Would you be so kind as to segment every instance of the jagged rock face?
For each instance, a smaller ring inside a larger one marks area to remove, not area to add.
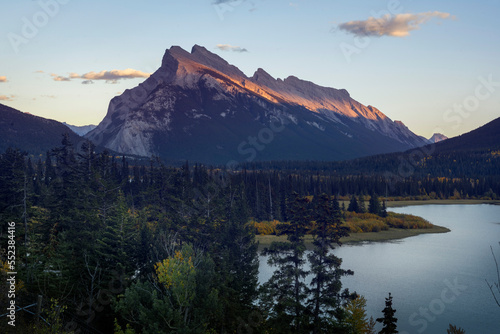
[[[447,139],[448,139],[448,137],[442,134],[438,133],[434,133],[433,136],[428,140],[432,143],[435,143],[443,141]]]
[[[372,106],[365,106],[352,99],[347,91],[323,87],[291,76],[283,80],[275,79],[260,68],[249,78],[236,67],[229,64],[223,59],[200,46],[194,46],[191,53],[175,46],[166,51],[160,68],[140,85],[111,100],[107,115],[96,129],[87,134],[88,138],[99,144],[119,152],[145,156],[157,155],[167,160],[191,160],[210,163],[242,162],[256,160],[337,160],[408,149],[429,143],[426,139],[417,136],[401,123],[393,122],[381,112]]]

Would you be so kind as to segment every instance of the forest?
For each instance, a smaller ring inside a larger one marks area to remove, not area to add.
[[[7,280],[10,272],[16,271],[15,303],[23,308],[43,298],[36,317],[26,312],[16,312],[16,332],[52,333],[375,333],[375,322],[380,322],[385,333],[395,333],[396,322],[390,294],[383,313],[375,320],[366,315],[364,298],[342,286],[341,277],[354,274],[330,250],[341,246],[340,239],[350,233],[344,219],[365,211],[355,207],[342,208],[337,199],[346,199],[358,206],[357,199],[367,196],[371,201],[367,209],[372,215],[387,216],[384,202],[377,199],[412,198],[497,198],[500,184],[498,178],[487,175],[474,178],[412,177],[399,181],[391,188],[381,175],[346,175],[309,163],[300,170],[288,168],[251,169],[249,165],[234,171],[187,162],[181,167],[168,167],[155,158],[145,163],[95,152],[94,144],[87,142],[77,152],[66,135],[61,146],[36,159],[11,147],[0,155],[0,213],[2,222],[15,222],[15,230],[6,223],[1,224],[1,280]],[[263,251],[277,270],[267,283],[258,285],[258,246],[255,240],[256,228],[250,221],[276,221],[273,232],[287,237],[287,242],[275,242]],[[1,307],[5,311],[9,302],[8,286],[2,284]],[[306,233],[313,236],[313,249],[307,253],[304,242]],[[15,244],[15,269],[6,251],[11,244]],[[310,283],[305,283],[306,275],[312,278]],[[304,268],[307,261],[311,270]]]

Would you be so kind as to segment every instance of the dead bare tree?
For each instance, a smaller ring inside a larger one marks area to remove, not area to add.
[[[497,282],[492,282],[494,283],[490,284],[487,279],[486,282],[490,290],[497,305],[500,307],[500,301],[499,303],[500,297],[500,272],[498,262],[491,246],[490,247],[493,256],[496,267],[497,278]]]

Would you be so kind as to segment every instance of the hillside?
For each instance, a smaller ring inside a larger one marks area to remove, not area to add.
[[[59,122],[28,114],[2,104],[0,104],[0,153],[9,147],[18,148],[30,154],[38,155],[43,154],[47,151],[56,147],[60,146],[63,134],[68,133],[71,141],[76,145],[86,140],[73,132],[66,126]]]

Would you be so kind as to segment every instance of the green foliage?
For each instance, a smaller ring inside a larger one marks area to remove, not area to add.
[[[310,224],[310,215],[308,205],[309,199],[300,197],[295,194],[290,206],[288,215],[291,220],[287,223],[280,223],[277,227],[278,233],[287,236],[288,243],[282,242],[273,242],[270,247],[264,250],[262,254],[269,255],[268,264],[277,267],[270,280],[263,285],[261,303],[270,318],[270,325],[279,332],[286,331],[301,332],[309,322],[306,314],[305,301],[307,297],[304,279],[308,273],[304,268],[305,261],[304,257],[305,247],[303,239]]]
[[[156,265],[156,273],[158,282],[162,284],[170,293],[178,306],[178,311],[181,317],[183,316],[186,323],[189,313],[189,309],[195,296],[196,288],[196,272],[193,261],[194,252],[191,246],[186,245],[180,250],[176,251],[174,256],[164,260]]]
[[[343,225],[341,218],[342,216],[339,204],[336,199],[332,200],[327,194],[322,194],[313,201],[313,214],[312,218],[315,223],[312,232],[314,239],[313,243],[314,247],[308,257],[310,264],[312,277],[311,286],[308,290],[309,295],[308,305],[313,317],[312,324],[313,333],[325,333],[330,331],[329,321],[333,319],[340,323],[341,319],[335,319],[342,301],[351,298],[348,290],[344,290],[341,294],[341,277],[349,275],[353,275],[353,271],[341,269],[342,260],[333,254],[332,250],[341,245],[340,239],[349,235],[347,227]]]
[[[63,313],[67,310],[67,306],[61,305],[60,304],[57,299],[51,298],[49,307],[42,310],[42,313],[45,317],[47,323],[43,322],[40,319],[38,323],[34,324],[32,329],[34,333],[39,334],[69,334],[73,332],[65,331],[63,321]]]
[[[377,215],[382,216],[382,207],[379,200],[378,196],[376,194],[372,194],[369,201],[369,205],[368,212]]]
[[[359,213],[360,211],[359,204],[357,199],[355,195],[352,195],[351,199],[348,206],[347,211],[354,212],[355,212]]]
[[[463,328],[457,327],[455,326],[450,324],[448,329],[447,330],[447,334],[465,334],[465,330],[461,329]]]
[[[118,321],[115,317],[114,328],[114,334],[134,334],[136,333],[134,329],[128,323],[126,326],[124,331],[121,326],[118,323]]]
[[[386,305],[382,312],[385,316],[381,318],[377,318],[376,321],[382,323],[383,325],[382,330],[378,333],[383,334],[393,334],[398,333],[396,324],[398,319],[394,316],[396,312],[397,311],[392,308],[392,297],[390,292],[388,298],[386,298],[385,305]]]
[[[351,327],[353,334],[364,334],[370,330],[370,324],[366,314],[366,299],[362,296],[358,296],[354,299],[349,301],[345,307],[348,314],[346,320],[346,321]]]
[[[217,320],[221,315],[220,303],[216,286],[216,275],[213,262],[210,258],[196,253],[190,245],[184,245],[181,250],[176,250],[173,256],[161,262],[156,266],[157,274],[156,282],[136,282],[126,289],[124,294],[120,295],[113,309],[129,324],[136,330],[140,330],[143,333],[173,332],[180,333],[204,333],[217,324]]]
[[[186,163],[180,168],[169,168],[156,159],[127,161],[125,157],[114,157],[106,152],[97,153],[91,142],[74,147],[66,135],[61,146],[49,152],[46,157],[26,157],[21,151],[9,149],[0,155],[0,219],[18,221],[19,277],[28,293],[43,294],[45,299],[55,298],[81,321],[88,321],[89,325],[124,332],[231,333],[243,328],[259,332],[348,332],[348,313],[343,307],[352,297],[341,285],[340,278],[351,273],[340,268],[342,261],[331,254],[332,249],[340,245],[340,238],[350,232],[365,232],[396,228],[429,228],[430,224],[414,217],[389,213],[384,220],[384,203],[377,214],[363,213],[364,198],[359,194],[382,194],[386,189],[386,181],[375,176],[345,174],[334,172],[336,164],[322,163],[302,163],[299,171],[281,166],[266,170],[244,169],[230,174],[220,169]],[[474,178],[428,177],[398,182],[389,195],[410,198],[429,198],[497,196],[500,192],[500,182],[494,177],[480,175]],[[258,260],[255,231],[262,234],[286,235],[288,242],[272,244],[268,250],[269,260],[277,269],[272,279],[264,285],[259,295],[257,287]],[[333,194],[352,201],[358,206],[351,212],[342,212]],[[305,257],[304,235],[314,235],[314,250],[309,258]],[[311,262],[312,285],[305,284],[305,261]],[[261,322],[249,321],[255,314],[261,315]],[[374,201],[368,208],[374,212],[377,205]],[[262,308],[255,305],[258,295]]]

